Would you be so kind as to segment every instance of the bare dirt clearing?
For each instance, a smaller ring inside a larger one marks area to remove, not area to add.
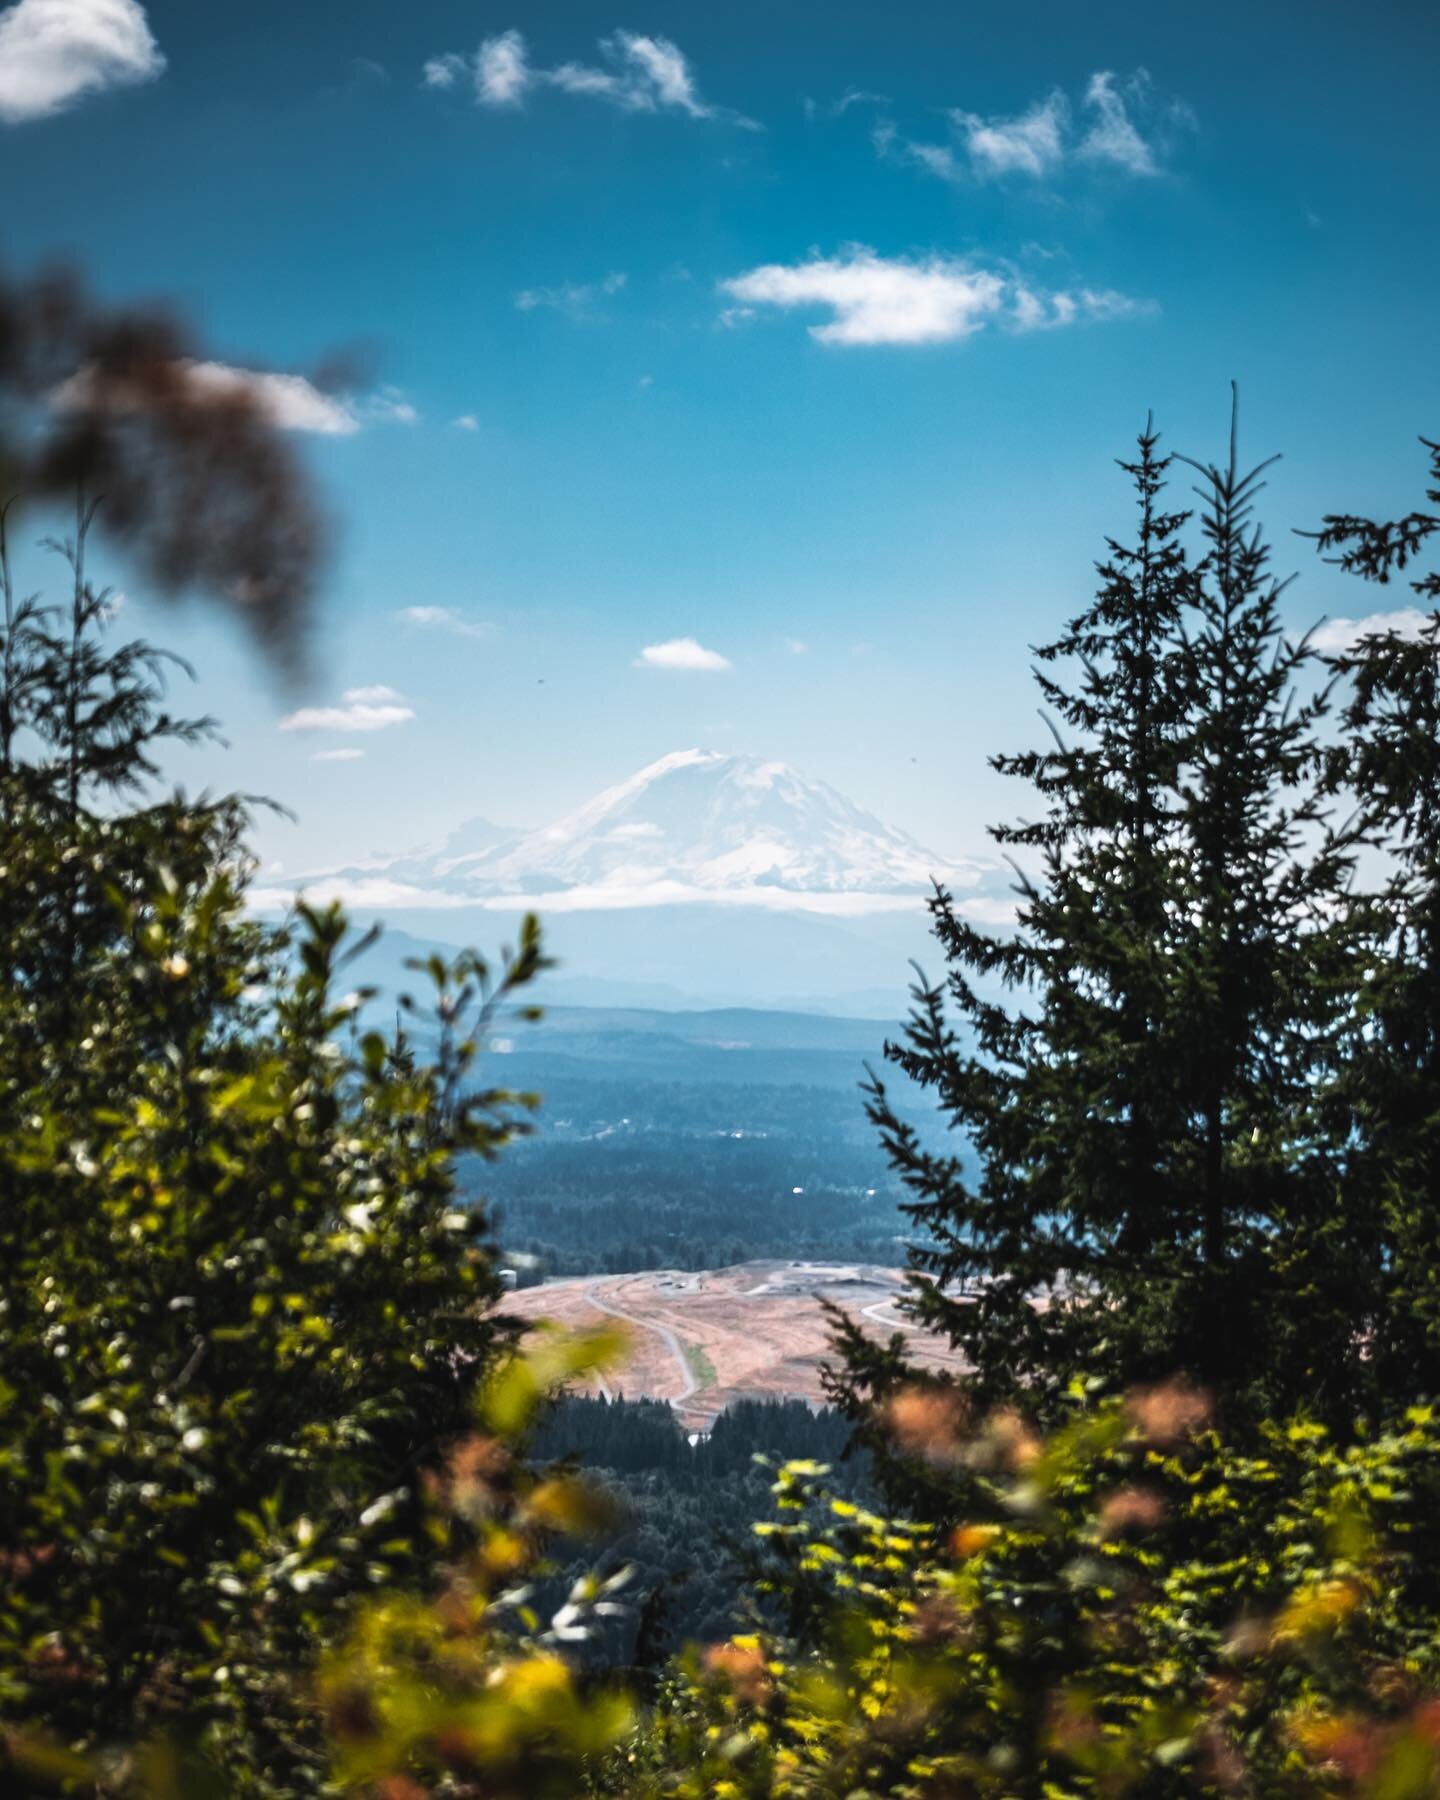
[[[901,1270],[873,1265],[776,1261],[756,1262],[705,1272],[659,1271],[566,1279],[506,1296],[506,1311],[575,1328],[617,1317],[630,1329],[631,1345],[627,1363],[606,1375],[606,1391],[669,1400],[687,1426],[703,1430],[730,1402],[745,1397],[823,1399],[819,1367],[827,1359],[829,1330],[821,1301],[837,1303],[876,1337],[900,1328],[912,1337],[915,1361],[934,1368],[959,1369],[961,1359],[941,1342],[912,1329],[895,1308],[905,1289]]]

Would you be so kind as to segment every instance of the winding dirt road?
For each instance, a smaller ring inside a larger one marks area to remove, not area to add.
[[[683,1343],[672,1328],[656,1319],[640,1317],[617,1306],[600,1297],[594,1286],[589,1286],[585,1294],[587,1302],[597,1310],[659,1336],[671,1353],[680,1375],[681,1391],[669,1399],[678,1406],[695,1394],[698,1388]]]

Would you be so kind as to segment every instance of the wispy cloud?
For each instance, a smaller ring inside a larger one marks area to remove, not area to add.
[[[484,105],[503,106],[519,103],[531,79],[531,72],[528,68],[524,41],[518,31],[510,30],[482,44],[475,66],[476,96]]]
[[[420,415],[417,409],[398,388],[386,386],[357,404],[357,411],[365,421],[411,425],[419,421]]]
[[[1009,119],[983,116],[959,110],[950,115],[971,166],[980,172],[997,175],[1020,172],[1040,179],[1059,165],[1064,153],[1064,136],[1069,120],[1069,107],[1064,95],[1058,89],[1021,116]]]
[[[0,13],[0,121],[15,125],[58,112],[86,95],[114,87],[142,83],[158,78],[166,63],[151,32],[144,8],[134,0],[20,0]]]
[[[479,428],[479,420],[474,414],[462,414],[452,420],[453,429],[471,433],[478,432]]]
[[[833,258],[815,257],[805,263],[764,265],[721,283],[721,292],[749,306],[829,308],[831,320],[808,327],[815,341],[831,346],[912,345],[952,342],[971,336],[993,323],[1021,332],[1120,317],[1153,309],[1115,292],[1090,290],[1038,292],[1008,272],[985,269],[959,258],[935,256],[920,259],[884,258],[862,245]]]
[[[891,121],[877,127],[873,136],[879,154],[904,159],[949,182],[1017,178],[1040,182],[1056,177],[1075,164],[1103,165],[1139,178],[1158,175],[1181,130],[1194,124],[1193,111],[1183,101],[1159,99],[1148,72],[1142,67],[1123,79],[1107,69],[1092,74],[1077,106],[1058,87],[1018,115],[980,114],[960,107],[950,110],[951,141],[938,143],[907,139]]]
[[[455,53],[445,53],[429,59],[422,65],[422,82],[425,86],[442,90],[451,88],[470,73],[471,65],[465,57]]]
[[[818,102],[808,96],[802,103],[806,119],[813,121],[819,118],[841,118],[853,107],[890,105],[890,96],[852,86],[837,100],[827,103]]]
[[[1158,310],[1154,302],[1137,300],[1113,290],[1097,290],[1086,288],[1037,292],[1021,282],[1015,282],[1013,289],[1008,323],[1017,331],[1050,330],[1084,322],[1099,322],[1150,315]]]
[[[362,759],[366,753],[361,749],[353,747],[314,751],[309,759],[319,762],[346,762]]]
[[[1092,75],[1086,94],[1086,106],[1094,113],[1093,122],[1079,146],[1077,154],[1088,160],[1111,164],[1135,175],[1146,176],[1156,174],[1158,166],[1154,149],[1141,134],[1131,115],[1130,104],[1149,96],[1149,76],[1143,69],[1130,79],[1125,94],[1119,89],[1113,71],[1098,71]]]
[[[522,311],[549,309],[559,311],[578,317],[588,312],[597,299],[614,296],[625,288],[628,277],[622,272],[611,272],[599,281],[588,283],[574,283],[523,289],[515,295],[515,307]]]
[[[1432,623],[1432,615],[1413,606],[1393,611],[1376,613],[1356,619],[1343,617],[1325,621],[1311,633],[1309,641],[1314,649],[1328,655],[1340,655],[1351,651],[1366,637],[1387,634],[1408,640],[1419,640]]]
[[[428,86],[445,90],[469,81],[477,104],[498,109],[517,109],[531,92],[541,87],[598,99],[630,112],[676,112],[697,120],[715,120],[755,129],[754,122],[727,108],[712,105],[701,98],[688,58],[667,38],[620,30],[599,42],[600,63],[594,66],[570,60],[548,68],[533,65],[524,36],[513,28],[483,41],[472,58],[451,52],[429,59],[422,68],[422,81]]]
[[[403,696],[388,686],[374,685],[345,690],[338,706],[302,708],[282,718],[277,729],[284,731],[334,730],[360,732],[379,731],[412,721],[417,715],[404,701]]]
[[[433,605],[414,605],[399,610],[394,616],[403,623],[420,629],[435,630],[471,639],[480,639],[493,635],[494,627],[484,622],[473,621],[451,608]]]
[[[687,636],[643,647],[634,666],[676,671],[697,672],[730,672],[734,665],[723,655],[702,645],[693,637]]]

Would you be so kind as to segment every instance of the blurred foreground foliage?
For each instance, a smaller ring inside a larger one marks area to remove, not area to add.
[[[1210,1430],[1206,1398],[1177,1384],[1090,1406],[1074,1394],[1071,1421],[1041,1439],[1013,1412],[970,1424],[947,1388],[911,1387],[893,1399],[888,1425],[902,1452],[926,1459],[963,1503],[962,1522],[943,1531],[885,1518],[824,1494],[824,1466],[790,1463],[776,1475],[777,1519],[762,1525],[761,1587],[783,1598],[792,1621],[788,1635],[744,1635],[688,1658],[639,1737],[609,1764],[600,1792],[653,1795],[801,1796],[1364,1795],[1397,1799],[1440,1792],[1440,1702],[1436,1702],[1435,1528],[1440,1439],[1431,1410],[1416,1407],[1392,1433],[1343,1449],[1315,1424],[1268,1428],[1256,1451],[1236,1452]]]

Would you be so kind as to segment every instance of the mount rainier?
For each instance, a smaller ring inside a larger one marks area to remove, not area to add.
[[[666,755],[549,826],[529,832],[507,830],[482,819],[469,820],[443,841],[397,857],[372,857],[351,866],[318,872],[298,884],[312,897],[340,896],[352,907],[422,909],[476,906],[508,910],[535,902],[547,912],[664,906],[693,901],[848,915],[869,911],[910,910],[938,878],[954,892],[965,910],[991,918],[1009,910],[995,898],[1003,880],[994,864],[943,858],[864,811],[828,785],[805,777],[784,763],[692,748]]]

